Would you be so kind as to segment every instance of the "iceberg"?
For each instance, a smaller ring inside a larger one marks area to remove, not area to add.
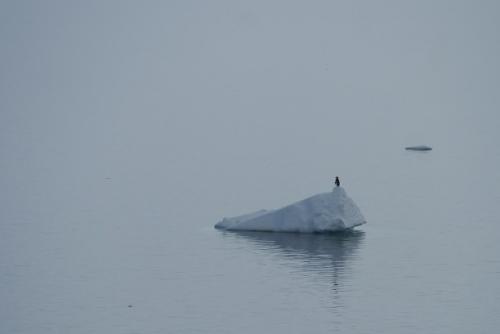
[[[349,230],[355,227],[367,223],[360,210],[351,198],[348,197],[343,187],[334,187],[333,191],[312,196],[303,200],[276,210],[262,210],[252,213],[235,217],[225,218],[214,226],[218,229],[246,231],[298,232],[305,233],[322,233],[335,232]]]

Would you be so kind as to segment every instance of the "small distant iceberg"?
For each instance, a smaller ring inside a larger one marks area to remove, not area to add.
[[[420,145],[416,146],[413,146],[405,147],[406,150],[421,151],[428,151],[432,150],[432,148],[428,146],[424,145]]]
[[[355,227],[367,223],[360,210],[351,198],[348,197],[343,187],[334,187],[333,191],[316,195],[295,203],[276,210],[262,210],[248,214],[230,218],[225,218],[216,224],[214,228],[227,230],[252,231],[291,232],[310,233],[322,233],[335,232],[349,230]]]

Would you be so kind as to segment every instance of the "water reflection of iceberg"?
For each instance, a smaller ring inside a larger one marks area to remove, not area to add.
[[[282,256],[290,260],[308,275],[315,273],[328,278],[331,282],[335,291],[338,288],[340,281],[346,274],[347,264],[356,257],[357,251],[362,244],[365,234],[363,231],[351,230],[346,232],[326,234],[277,233],[269,232],[260,232],[240,231],[224,232],[225,236],[232,236],[250,241],[261,250]]]

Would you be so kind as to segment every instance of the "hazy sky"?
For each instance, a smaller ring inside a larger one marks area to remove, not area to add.
[[[57,207],[63,197],[65,208],[95,207],[103,180],[115,182],[114,202],[124,206],[132,204],[158,211],[168,202],[174,215],[189,211],[192,205],[209,212],[209,222],[228,206],[235,215],[241,210],[275,206],[328,188],[335,173],[354,186],[375,182],[383,164],[377,160],[377,150],[398,150],[407,145],[426,144],[444,149],[459,144],[471,149],[472,159],[483,159],[488,149],[497,150],[500,100],[500,2],[494,1],[104,1],[0,1],[0,197],[2,214]],[[361,170],[373,169],[373,177],[360,179]]]

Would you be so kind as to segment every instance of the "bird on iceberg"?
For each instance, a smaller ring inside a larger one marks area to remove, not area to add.
[[[343,187],[340,186],[340,182],[336,176],[335,186],[331,192],[318,194],[297,202],[275,210],[262,210],[249,214],[233,217],[223,219],[214,226],[218,229],[246,231],[298,232],[305,233],[324,233],[344,231],[366,223],[366,221],[360,210],[353,200],[349,197]]]

